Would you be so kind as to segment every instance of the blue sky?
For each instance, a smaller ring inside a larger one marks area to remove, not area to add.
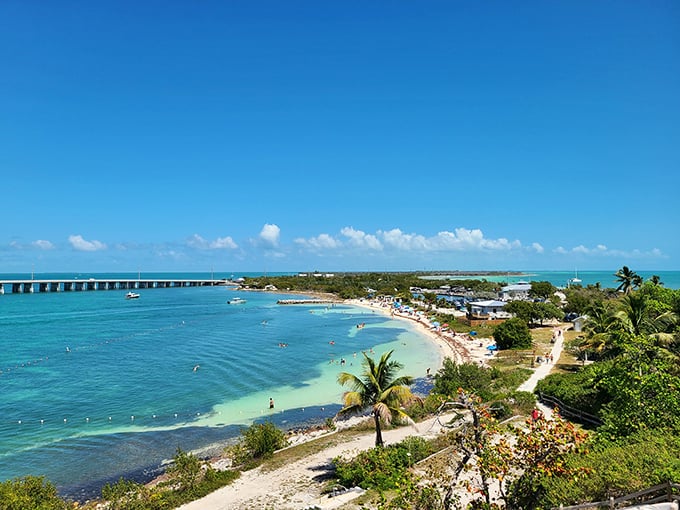
[[[190,1],[103,2],[6,0],[0,3],[0,171],[2,187],[2,220],[0,224],[0,272],[109,271],[297,271],[535,269],[680,269],[680,3],[669,1],[440,2]]]

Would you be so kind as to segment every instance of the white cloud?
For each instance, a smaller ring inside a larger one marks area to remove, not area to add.
[[[327,234],[323,233],[318,236],[309,239],[299,238],[295,239],[295,243],[311,249],[334,249],[338,248],[343,245],[340,241]]]
[[[262,243],[271,247],[277,247],[279,242],[280,233],[280,229],[277,225],[273,224],[265,224],[262,229],[259,235],[259,238]]]
[[[54,249],[54,245],[49,241],[45,240],[36,240],[31,243],[32,245],[33,246],[42,250],[49,250]]]
[[[383,248],[376,236],[368,234],[360,230],[356,230],[352,227],[345,227],[341,230],[341,234],[348,238],[351,246],[366,248],[373,250],[382,250]]]
[[[235,249],[239,247],[233,240],[230,236],[225,236],[227,237],[218,238],[211,243],[211,247],[217,249]]]
[[[587,247],[583,245],[579,245],[569,249],[560,246],[553,250],[556,253],[563,255],[576,255],[592,257],[614,257],[628,259],[657,259],[666,257],[659,249],[655,248],[647,252],[636,249],[630,250],[610,249],[605,245],[599,244],[592,248]]]
[[[337,249],[345,247],[378,251],[389,249],[405,252],[437,252],[486,250],[497,251],[506,251],[523,248],[519,240],[511,241],[505,238],[493,239],[486,239],[480,229],[471,230],[458,227],[454,232],[442,231],[431,237],[426,237],[420,234],[404,232],[398,228],[384,231],[379,230],[374,234],[370,234],[352,227],[343,227],[339,233],[347,239],[346,244],[334,237],[327,234],[323,234],[307,239],[298,238],[295,242],[300,245],[314,250],[329,249]],[[532,248],[541,254],[544,248],[535,242]]]
[[[232,238],[228,236],[209,241],[197,234],[195,234],[187,240],[187,245],[193,248],[204,250],[229,249],[235,249],[239,246],[234,242]]]
[[[531,246],[536,252],[540,254],[544,253],[544,248],[541,244],[534,242]]]
[[[425,237],[421,235],[403,233],[400,229],[393,229],[388,231],[379,231],[378,234],[382,238],[385,245],[401,250],[409,251],[412,250],[428,250],[428,243]]]
[[[68,239],[73,248],[78,251],[97,251],[104,250],[107,248],[105,244],[100,242],[96,240],[88,241],[84,239],[81,235],[71,235]]]
[[[399,228],[384,232],[378,231],[385,244],[404,251],[463,251],[486,250],[508,250],[521,248],[521,243],[517,240],[511,242],[504,238],[494,239],[487,239],[481,230],[477,229],[470,230],[460,227],[453,232],[446,231],[438,232],[435,236],[427,238],[419,234],[405,234]]]

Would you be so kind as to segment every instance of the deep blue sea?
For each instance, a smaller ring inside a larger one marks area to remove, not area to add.
[[[277,305],[277,299],[296,297],[282,294],[237,291],[223,287],[141,289],[139,300],[125,300],[125,290],[21,294],[0,295],[0,480],[29,474],[43,475],[56,484],[62,494],[78,499],[97,496],[103,483],[117,480],[121,475],[142,480],[152,477],[177,448],[208,454],[240,433],[242,426],[267,418],[286,429],[323,421],[338,411],[343,389],[336,382],[338,371],[360,371],[361,351],[374,350],[376,356],[394,348],[394,358],[406,364],[404,373],[418,377],[439,364],[443,353],[408,321],[396,320],[363,308],[343,305]],[[564,286],[575,272],[526,272],[526,276],[510,276],[508,281],[533,280]],[[583,286],[600,282],[603,287],[617,286],[612,272],[578,271]],[[251,274],[134,274],[118,278],[229,278]],[[680,288],[680,272],[637,271],[645,278],[657,273],[668,288]],[[35,274],[33,278],[108,278],[110,274]],[[30,278],[31,274],[0,274],[0,280]],[[226,304],[237,295],[248,301],[241,305]],[[270,397],[275,401],[274,411],[268,407]]]
[[[125,300],[125,290],[115,290],[1,295],[0,305],[0,480],[30,474],[47,476],[63,494],[80,500],[99,495],[101,486],[122,476],[140,479],[150,478],[179,447],[186,451],[214,452],[215,446],[239,435],[242,426],[267,418],[286,429],[324,421],[339,409],[343,388],[335,382],[339,371],[360,371],[361,351],[374,350],[376,356],[394,348],[393,358],[406,364],[403,374],[424,376],[428,367],[437,367],[443,354],[435,344],[415,331],[413,324],[362,308],[342,305],[277,305],[277,299],[300,296],[255,292],[239,292],[223,287],[195,287],[191,288],[141,289],[138,300]],[[239,295],[247,303],[233,306],[226,302]],[[269,399],[274,398],[275,410],[269,410]],[[189,278],[209,275],[180,275]],[[34,275],[41,280],[49,275]],[[80,277],[104,277],[98,274]]]

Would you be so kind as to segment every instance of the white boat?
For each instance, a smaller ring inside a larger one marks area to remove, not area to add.
[[[125,297],[127,299],[137,299],[141,296],[137,293],[131,292],[128,292]]]
[[[575,277],[568,280],[571,285],[576,284],[581,284],[582,282],[582,280],[578,278],[578,274],[576,269],[575,272]]]
[[[227,301],[227,304],[242,304],[246,303],[246,300],[239,297],[236,297],[232,299]]]

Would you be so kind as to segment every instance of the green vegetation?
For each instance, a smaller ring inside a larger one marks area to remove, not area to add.
[[[521,318],[511,318],[498,325],[495,330],[493,336],[497,346],[500,349],[522,349],[531,348],[532,344],[532,337],[527,325]]]
[[[289,291],[331,293],[343,299],[365,298],[369,295],[394,295],[406,303],[412,300],[410,287],[416,287],[421,289],[425,292],[439,288],[443,285],[451,285],[482,297],[486,294],[492,296],[500,290],[501,284],[478,279],[455,280],[455,282],[431,277],[431,273],[342,273],[336,274],[332,277],[326,277],[321,274],[317,276],[310,274],[306,276],[263,276],[246,278],[244,283],[247,287],[255,289],[263,289],[268,285],[273,285],[280,291]]]
[[[185,503],[198,499],[230,483],[239,476],[238,472],[229,470],[223,471],[217,471],[207,463],[185,452],[178,448],[171,467],[167,471],[168,478],[152,487],[128,480],[120,479],[116,484],[107,484],[102,490],[102,496],[108,503],[108,510],[168,510],[176,508]]]
[[[64,510],[72,507],[59,497],[56,488],[42,477],[28,476],[26,477],[0,482],[0,510]]]
[[[559,398],[567,405],[601,417],[602,425],[588,435],[562,419],[528,421],[524,428],[502,428],[493,412],[508,401],[522,400],[520,393],[505,399],[493,386],[500,378],[500,364],[488,370],[469,364],[457,365],[449,359],[436,375],[433,392],[422,406],[432,408],[432,402],[451,402],[451,395],[457,388],[459,392],[458,406],[471,413],[471,424],[460,429],[457,435],[460,458],[450,461],[444,470],[432,470],[423,481],[399,472],[399,487],[380,496],[378,509],[414,508],[447,509],[456,505],[455,487],[467,487],[475,493],[470,508],[543,508],[620,496],[670,480],[680,481],[680,412],[680,333],[678,317],[680,313],[680,291],[666,290],[656,278],[645,283],[625,266],[616,274],[621,276],[620,292],[595,287],[567,289],[567,310],[588,316],[584,334],[571,343],[575,353],[592,361],[549,376],[539,383],[538,390]],[[494,335],[498,346],[505,349],[536,347],[538,335],[532,336],[526,325],[542,321],[532,303],[515,305],[518,316],[496,327]],[[369,453],[356,464],[342,469],[353,473],[365,470]],[[524,410],[533,402],[524,398]],[[388,485],[375,485],[384,491]],[[493,501],[494,486],[498,499]]]
[[[338,483],[372,488],[373,509],[425,508],[446,510],[455,507],[457,490],[467,487],[473,494],[470,508],[544,508],[616,497],[680,477],[680,291],[665,288],[656,276],[645,282],[626,266],[617,271],[618,290],[576,286],[564,290],[568,302],[558,309],[552,295],[555,289],[545,281],[532,284],[531,295],[541,301],[533,303],[511,303],[506,309],[517,315],[497,326],[484,323],[475,328],[481,337],[493,336],[500,350],[489,368],[467,363],[458,365],[448,358],[433,377],[434,389],[425,399],[414,399],[409,390],[412,377],[396,375],[402,366],[386,352],[377,362],[365,355],[361,377],[342,372],[337,381],[349,387],[341,414],[370,410],[374,420],[377,447],[350,460],[334,459]],[[551,317],[561,317],[565,312],[587,316],[582,333],[569,332],[568,348],[581,364],[568,364],[538,383],[537,391],[553,396],[571,407],[599,417],[603,424],[588,433],[558,417],[552,420],[529,420],[522,426],[501,425],[501,421],[514,415],[528,416],[535,405],[534,395],[515,390],[528,376],[527,362],[533,351],[548,349],[550,330],[535,327]],[[198,498],[238,478],[238,471],[218,471],[179,448],[165,480],[152,487],[125,480],[104,487],[102,495],[111,510],[166,510]],[[347,299],[388,293],[411,303],[410,287],[420,287],[430,316],[462,333],[471,329],[448,315],[431,310],[434,305],[445,306],[433,291],[449,282],[403,273],[367,273],[322,277],[261,277],[245,281],[252,289],[274,284],[280,291],[330,292]],[[277,466],[338,440],[331,437],[272,455],[286,444],[285,434],[268,421],[243,430],[240,441],[229,451],[234,462],[243,470],[265,461]],[[73,506],[59,498],[53,485],[39,477],[28,477],[0,483],[0,510],[62,510]],[[399,444],[383,447],[381,427],[393,421],[410,421],[452,407],[460,413],[459,427],[431,442],[412,437]],[[471,280],[455,282],[467,292],[490,293],[499,289],[497,284]],[[420,478],[410,467],[419,462]]]
[[[281,449],[287,445],[285,434],[270,421],[258,424],[254,424],[242,431],[242,436],[240,441],[232,450],[232,455],[236,463],[241,464],[248,462],[255,459],[265,459],[271,457],[275,451]]]
[[[339,411],[338,415],[345,415],[358,413],[369,407],[374,420],[376,433],[376,446],[382,446],[381,421],[389,424],[393,420],[412,421],[403,409],[402,406],[415,398],[408,387],[414,382],[412,376],[404,376],[396,377],[396,373],[404,366],[400,363],[389,359],[394,351],[390,351],[382,355],[378,363],[363,352],[364,358],[362,363],[363,371],[362,378],[346,372],[339,373],[338,381],[342,386],[349,385],[352,389],[343,395],[344,407]]]
[[[375,448],[362,452],[351,460],[345,460],[341,458],[332,459],[336,469],[335,475],[339,483],[347,487],[360,486],[364,488],[375,488],[381,490],[395,489],[409,477],[408,469],[417,462],[435,452],[431,443],[419,437],[409,437],[399,443],[382,448]]]

